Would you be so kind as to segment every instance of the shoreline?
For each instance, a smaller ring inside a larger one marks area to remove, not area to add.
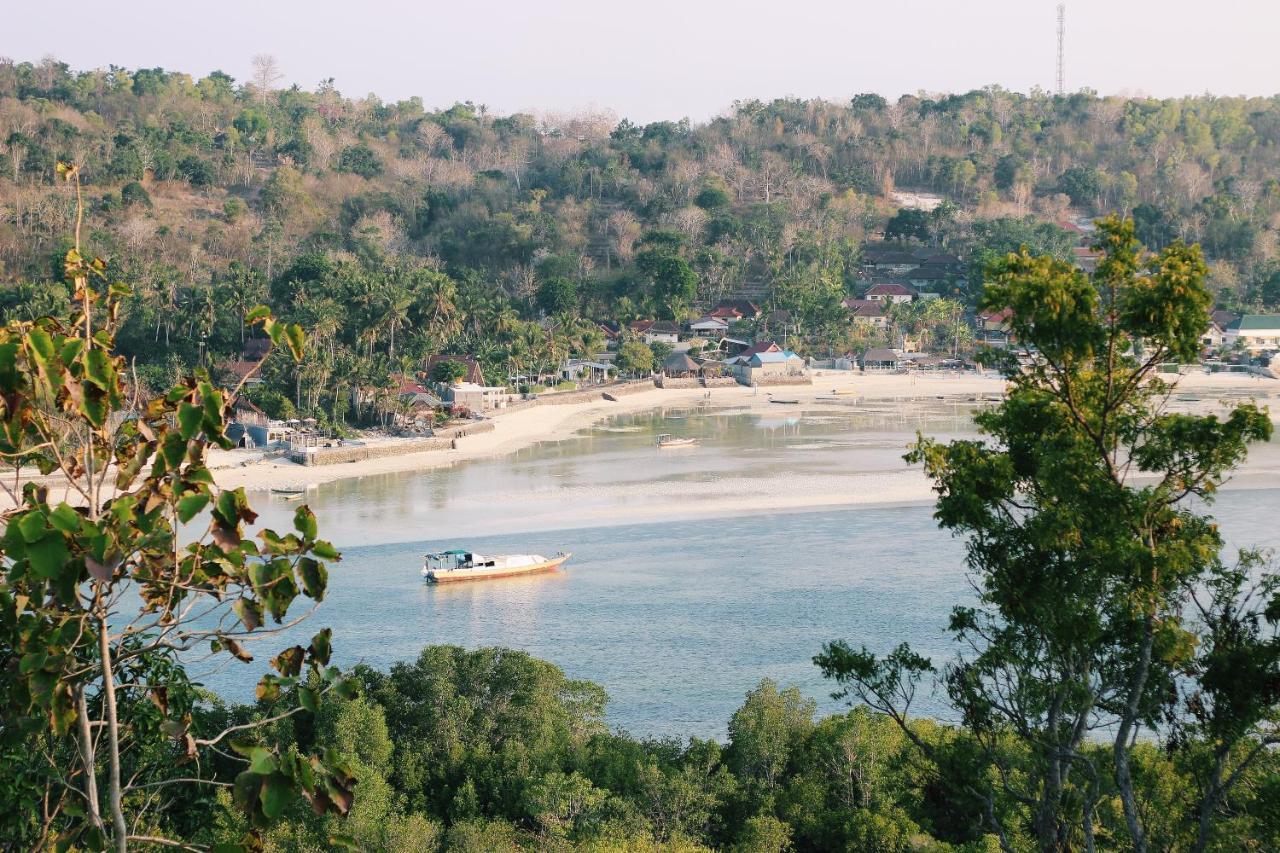
[[[578,432],[611,417],[661,409],[702,405],[750,413],[780,412],[792,408],[769,403],[768,393],[798,401],[797,407],[809,411],[856,411],[867,405],[932,401],[968,402],[974,398],[993,401],[1004,394],[1005,382],[994,375],[910,374],[863,375],[837,371],[817,371],[811,385],[754,389],[747,387],[652,389],[620,397],[617,401],[598,400],[579,403],[537,406],[491,416],[494,431],[460,439],[456,449],[427,451],[324,466],[302,466],[284,459],[270,460],[253,451],[210,451],[209,464],[218,487],[263,491],[273,488],[300,488],[360,477],[433,470],[514,453],[543,443],[571,440]],[[1277,400],[1272,419],[1280,416],[1280,380],[1234,374],[1190,374],[1175,381],[1175,394],[1205,395],[1193,408],[1203,410],[1215,408],[1214,394]],[[828,400],[836,389],[858,393]],[[889,503],[918,498],[888,498]]]
[[[357,477],[432,470],[516,452],[544,443],[570,440],[581,430],[612,417],[667,408],[680,408],[707,404],[716,409],[731,409],[745,413],[783,412],[793,407],[769,403],[769,394],[800,401],[795,409],[841,411],[857,410],[864,404],[904,403],[958,397],[951,402],[967,402],[972,396],[993,400],[1004,393],[1004,380],[995,376],[931,375],[927,376],[850,374],[840,371],[818,371],[812,385],[752,389],[748,387],[653,389],[627,395],[616,400],[536,406],[509,413],[497,412],[489,419],[495,430],[461,439],[456,449],[427,451],[324,466],[302,466],[286,460],[262,460],[255,451],[210,451],[209,463],[217,485],[224,488],[242,487],[249,491],[306,487]],[[860,392],[837,400],[818,400],[836,389]]]

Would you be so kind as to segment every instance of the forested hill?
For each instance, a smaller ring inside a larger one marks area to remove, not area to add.
[[[891,192],[904,189],[939,194],[950,202],[906,227],[904,236],[965,253],[992,230],[987,220],[1032,216],[1050,222],[1114,211],[1135,216],[1144,242],[1157,247],[1178,236],[1204,245],[1224,307],[1280,303],[1275,230],[1280,223],[1280,98],[1127,99],[1122,97],[1023,95],[992,88],[956,95],[887,100],[866,94],[843,103],[810,100],[750,101],[703,125],[680,120],[639,126],[604,115],[494,115],[471,102],[429,112],[417,98],[395,103],[345,97],[326,81],[313,92],[271,87],[279,72],[261,62],[255,85],[215,72],[201,78],[160,69],[72,71],[64,63],[0,63],[0,275],[8,315],[56,310],[64,292],[51,285],[74,218],[71,190],[55,181],[56,160],[81,163],[89,203],[87,244],[137,289],[121,346],[149,364],[194,360],[202,338],[213,357],[239,357],[242,307],[261,300],[312,328],[329,363],[313,369],[328,378],[360,359],[382,359],[389,365],[433,351],[465,350],[496,366],[516,351],[556,349],[545,330],[521,325],[542,315],[616,320],[682,316],[724,295],[776,300],[814,290],[857,294],[856,257],[865,239],[879,239],[895,209]],[[562,350],[590,350],[590,329],[566,323]],[[842,341],[816,338],[809,345],[838,348]]]

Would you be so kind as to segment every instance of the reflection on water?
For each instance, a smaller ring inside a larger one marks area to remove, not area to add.
[[[516,647],[559,664],[570,676],[599,682],[610,693],[609,721],[638,735],[723,736],[728,718],[761,677],[797,685],[827,712],[837,707],[810,660],[825,641],[841,637],[883,653],[904,640],[941,662],[953,652],[944,630],[952,606],[972,600],[962,566],[963,544],[937,529],[928,506],[872,507],[707,519],[672,516],[656,523],[628,524],[628,508],[661,499],[658,488],[722,490],[733,495],[745,484],[778,481],[820,482],[855,471],[902,469],[901,451],[915,429],[946,437],[970,432],[968,407],[936,406],[906,421],[880,412],[751,414],[680,410],[617,420],[565,442],[446,470],[341,481],[322,486],[307,498],[320,516],[322,531],[343,546],[344,560],[332,570],[329,597],[292,639],[303,642],[322,625],[334,627],[335,660],[344,666],[362,662],[381,668],[414,658],[425,644]],[[564,572],[467,584],[426,586],[419,575],[423,552],[460,544],[490,553],[574,551]],[[1223,492],[1213,508],[1231,547],[1277,545],[1272,521],[1280,507],[1280,488]],[[206,683],[236,700],[248,700],[268,654],[255,663],[207,675]],[[659,431],[700,436],[704,444],[694,452],[659,452],[652,443]],[[269,523],[284,525],[297,504],[261,497]],[[574,521],[588,515],[599,526],[584,527]],[[939,712],[938,706],[924,702],[920,712]]]

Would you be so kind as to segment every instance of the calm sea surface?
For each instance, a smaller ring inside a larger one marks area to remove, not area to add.
[[[683,410],[616,419],[568,441],[546,444],[520,454],[437,471],[363,478],[324,485],[307,496],[326,534],[341,546],[345,559],[331,570],[329,596],[297,637],[331,625],[339,663],[381,667],[412,658],[427,644],[514,647],[556,663],[571,677],[593,680],[609,691],[609,722],[638,735],[724,737],[726,722],[748,691],[764,677],[799,687],[827,712],[838,707],[810,659],[828,639],[841,638],[884,652],[904,640],[941,663],[952,651],[943,630],[952,605],[972,600],[962,566],[963,544],[936,528],[928,505],[852,507],[820,511],[725,515],[724,500],[749,489],[774,489],[780,494],[827,487],[860,473],[901,470],[901,451],[916,429],[944,437],[969,433],[969,409],[937,403],[909,416],[863,409],[846,414],[787,412],[775,416]],[[444,587],[426,587],[418,576],[423,552],[455,545],[496,553],[573,551],[574,557],[564,573]],[[1224,491],[1214,509],[1232,546],[1280,545],[1273,521],[1280,510],[1280,488]],[[232,699],[247,700],[265,662],[208,673],[204,682]],[[702,436],[705,444],[696,450],[656,452],[652,436],[661,432]],[[258,496],[267,523],[286,527],[292,504]],[[716,501],[719,517],[689,517],[699,501]]]

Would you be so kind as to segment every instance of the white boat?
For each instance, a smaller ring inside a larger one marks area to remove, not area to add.
[[[671,449],[697,446],[700,442],[699,438],[685,437],[678,437],[671,434],[662,434],[657,437],[657,447],[661,449]]]
[[[554,571],[570,558],[571,554],[562,552],[550,558],[534,554],[523,554],[487,556],[460,549],[426,554],[421,574],[428,583],[442,583],[477,580],[484,580]]]

